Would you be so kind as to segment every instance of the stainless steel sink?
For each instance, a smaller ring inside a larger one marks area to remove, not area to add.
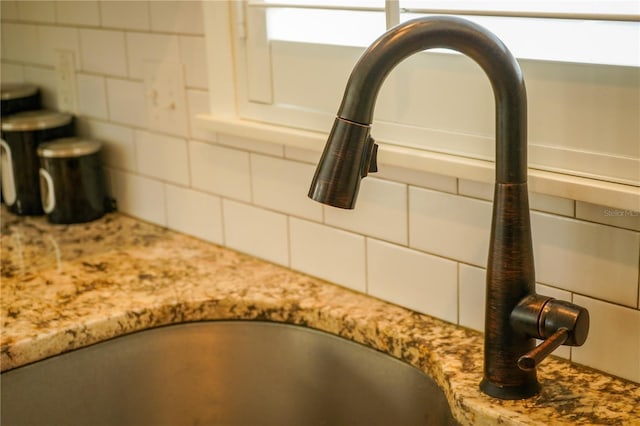
[[[183,324],[148,330],[120,337],[3,373],[1,377],[1,424],[6,426],[73,425],[153,425],[236,425],[240,426],[263,425],[456,425],[443,393],[431,378],[408,364],[364,346],[326,333],[302,327],[269,322],[212,321]]]

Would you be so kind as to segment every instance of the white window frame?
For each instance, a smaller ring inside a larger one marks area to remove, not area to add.
[[[268,104],[272,95],[269,90],[260,90],[270,84],[258,84],[256,91],[238,82],[240,78],[246,78],[244,71],[249,60],[243,47],[244,43],[237,43],[238,39],[248,36],[241,31],[246,24],[244,10],[233,10],[244,7],[244,3],[233,1],[203,2],[209,73],[210,113],[199,115],[198,120],[205,128],[217,133],[230,134],[261,141],[318,152],[322,150],[330,126],[318,128],[318,124],[297,128],[277,123],[277,118],[268,122],[244,118],[240,112],[246,105],[250,90],[257,107],[262,102]],[[640,210],[640,167],[638,171],[638,184],[613,182],[587,176],[577,176],[533,168],[530,164],[529,177],[529,189],[534,192],[635,211]],[[442,175],[490,183],[494,181],[494,166],[492,161],[392,144],[384,142],[386,133],[384,125],[374,124],[375,136],[380,140],[379,161],[381,169],[386,164],[393,166],[425,171]],[[269,60],[268,44],[261,43],[257,40],[247,40],[246,44],[257,43],[253,48],[264,55],[259,60]],[[255,81],[262,77],[268,82],[271,77],[263,71],[268,68],[250,67],[261,71]],[[252,33],[267,30],[259,28],[259,19],[252,24]],[[588,162],[594,160],[587,155],[583,160]]]

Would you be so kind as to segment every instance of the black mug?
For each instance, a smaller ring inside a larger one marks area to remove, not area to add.
[[[0,143],[0,159],[2,166],[2,196],[10,211],[19,215],[40,215],[44,213],[41,204],[39,178],[39,161],[37,153],[38,146],[44,142],[73,135],[73,115],[46,110],[36,110],[14,114],[2,120],[2,139]]]
[[[82,223],[94,220],[101,217],[108,210],[109,200],[106,194],[106,189],[101,160],[101,144],[97,141],[74,138],[65,138],[41,144],[37,151],[40,158],[40,190],[43,209],[51,223],[60,224]]]
[[[41,100],[40,91],[38,87],[34,85],[26,83],[3,83],[0,87],[0,112],[3,118],[13,114],[25,111],[41,109]]]

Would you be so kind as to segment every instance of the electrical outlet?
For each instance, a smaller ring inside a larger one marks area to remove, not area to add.
[[[61,50],[57,49],[55,52],[56,65],[55,63],[55,71],[58,110],[74,114],[77,112],[77,95],[76,80],[75,53],[70,50]]]
[[[175,62],[159,62],[146,61],[144,65],[145,77],[145,86],[148,126],[151,129],[185,137],[188,132],[186,100],[184,78],[183,65]]]

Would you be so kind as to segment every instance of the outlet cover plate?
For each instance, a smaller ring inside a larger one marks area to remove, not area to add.
[[[75,57],[75,51],[59,49],[55,49],[55,73],[57,101],[58,110],[74,114],[77,113],[77,95]]]
[[[149,130],[181,136],[188,136],[188,127],[183,65],[181,63],[165,61],[164,62],[144,61],[144,76],[148,126]]]

